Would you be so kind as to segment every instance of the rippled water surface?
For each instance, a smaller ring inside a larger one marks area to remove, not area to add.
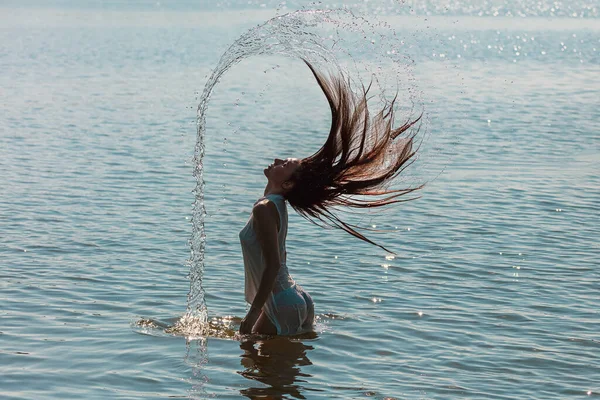
[[[386,13],[388,2],[371,1],[366,11],[379,14],[405,39],[405,53],[414,63],[411,69],[429,119],[419,167],[408,179],[428,178],[421,198],[388,211],[357,216],[363,225],[393,230],[373,237],[397,252],[395,257],[341,232],[319,229],[290,211],[288,262],[291,274],[314,298],[318,315],[315,337],[241,340],[233,335],[244,313],[242,257],[237,236],[266,182],[261,170],[275,157],[303,157],[319,149],[330,125],[326,102],[303,63],[281,57],[252,57],[233,67],[215,89],[208,109],[205,164],[206,244],[204,284],[209,316],[219,331],[207,339],[186,338],[163,331],[186,312],[194,179],[192,175],[198,99],[208,76],[227,47],[246,30],[286,10],[270,3],[205,10],[167,10],[156,5],[121,9],[116,1],[103,9],[78,9],[65,2],[60,9],[8,8],[0,9],[0,188],[0,399],[202,398],[413,399],[555,399],[600,397],[600,134],[600,33],[597,3],[508,2],[506,7],[457,4],[449,8],[437,3]],[[287,11],[303,4],[289,3]]]

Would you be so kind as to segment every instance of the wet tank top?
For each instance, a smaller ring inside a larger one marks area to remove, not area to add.
[[[248,303],[252,303],[258,291],[259,287],[265,268],[265,260],[253,226],[253,217],[252,213],[247,223],[239,234],[240,241],[243,255],[245,276],[245,298]],[[257,200],[254,204],[266,198],[273,202],[278,210],[280,221],[280,225],[278,233],[278,241],[281,266],[277,275],[273,291],[269,295],[264,307],[269,315],[277,312],[277,307],[273,299],[273,295],[291,287],[295,283],[289,274],[286,262],[286,248],[285,244],[288,226],[288,217],[285,198],[281,195],[277,194],[270,194]]]

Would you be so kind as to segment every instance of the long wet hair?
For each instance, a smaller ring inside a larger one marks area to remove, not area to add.
[[[417,197],[399,199],[399,197],[414,192],[423,186],[392,190],[385,189],[389,183],[412,163],[416,150],[413,150],[413,140],[419,129],[414,127],[421,117],[406,122],[398,128],[393,128],[395,97],[391,101],[387,101],[381,111],[372,118],[367,105],[370,86],[362,88],[361,96],[354,93],[348,80],[342,75],[331,75],[327,77],[317,71],[310,62],[304,60],[312,72],[327,99],[331,110],[332,120],[329,135],[324,145],[314,154],[301,160],[301,164],[290,179],[294,184],[285,196],[289,203],[301,216],[318,225],[339,228],[366,242],[377,246],[391,253],[388,249],[372,241],[355,229],[372,230],[344,222],[329,209],[333,206],[342,206],[354,208],[372,208],[412,200]],[[377,196],[377,199],[355,198],[356,196]]]

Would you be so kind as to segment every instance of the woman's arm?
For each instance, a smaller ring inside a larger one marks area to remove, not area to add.
[[[281,265],[280,260],[277,229],[278,221],[278,212],[274,203],[268,201],[264,201],[257,204],[253,209],[254,227],[263,255],[265,262],[265,269],[256,295],[251,307],[261,309],[273,289],[274,283]]]
[[[240,327],[240,333],[250,333],[259,316],[263,306],[272,290],[280,267],[280,259],[277,228],[279,216],[276,206],[272,202],[264,200],[257,204],[253,209],[253,224],[257,237],[265,262],[265,269],[263,273],[259,287],[247,316],[244,319]]]

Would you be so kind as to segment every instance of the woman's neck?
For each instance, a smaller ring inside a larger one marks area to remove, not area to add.
[[[265,196],[273,194],[284,195],[284,193],[283,189],[272,186],[271,183],[268,183],[264,190],[264,191],[263,195]]]

